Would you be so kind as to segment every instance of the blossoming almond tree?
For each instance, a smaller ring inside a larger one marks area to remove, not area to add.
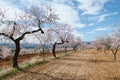
[[[111,46],[111,39],[108,35],[108,37],[102,37],[100,38],[102,47],[103,51],[104,49],[104,53],[106,56],[106,50],[110,50]]]
[[[11,59],[13,57],[12,52],[13,51],[9,48],[4,46],[1,48],[1,53],[0,54],[3,56],[0,58],[5,59]]]
[[[56,51],[55,53],[56,47],[56,45],[60,45],[66,43],[64,42],[68,43],[68,36],[69,38],[68,34],[71,32],[71,28],[70,25],[62,23],[60,24],[55,24],[55,26],[50,30],[52,30],[53,40],[54,38],[53,42],[52,53],[55,58],[56,56]]]
[[[43,31],[46,33],[43,34],[39,33],[39,32],[34,34],[35,38],[36,38],[40,45],[39,51],[41,52],[41,47],[42,49],[42,54],[45,62],[45,48],[48,47],[46,46],[50,44],[52,36],[51,37],[51,33],[50,29],[48,29]]]
[[[114,57],[114,61],[116,61],[116,57],[117,53],[120,48],[120,30],[119,28],[117,32],[113,32],[111,36],[107,37],[105,37],[97,39],[95,43],[94,42],[94,46],[96,46],[96,48],[100,48],[104,49],[104,52],[106,55],[105,50],[111,50]]]
[[[114,56],[114,61],[116,61],[116,55],[118,51],[120,48],[120,29],[119,31],[112,34],[111,38],[111,42],[110,46],[111,44],[111,49],[112,53]]]
[[[79,49],[83,48],[83,44],[82,40],[80,36],[77,36],[75,40],[76,42],[76,44]]]
[[[102,48],[103,46],[101,40],[101,38],[99,38],[97,39],[90,44],[96,48],[98,52],[102,52]]]
[[[47,6],[47,7],[41,9],[40,7],[36,7],[31,9],[30,10],[29,12],[22,14],[24,15],[19,16],[17,20],[13,21],[9,20],[5,20],[3,19],[7,16],[3,13],[5,12],[0,11],[1,12],[0,15],[1,20],[0,18],[1,27],[4,28],[0,31],[0,35],[7,37],[7,39],[11,40],[15,45],[15,53],[13,57],[13,68],[19,68],[17,58],[18,60],[18,56],[20,52],[20,41],[24,39],[27,34],[31,34],[41,31],[41,33],[45,33],[44,32],[41,27],[44,24],[49,22],[50,23],[54,20],[55,16],[51,11],[51,8]],[[34,12],[34,13],[32,12],[33,10]]]
[[[70,33],[69,38],[68,40],[70,45],[73,49],[75,52],[77,49],[77,43],[73,34],[71,34]]]

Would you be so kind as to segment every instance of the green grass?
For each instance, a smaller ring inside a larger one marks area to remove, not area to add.
[[[0,73],[0,78],[6,78],[4,77],[8,76],[12,74],[15,74],[19,71],[17,69],[13,69],[13,68],[9,70],[4,72],[1,74]]]

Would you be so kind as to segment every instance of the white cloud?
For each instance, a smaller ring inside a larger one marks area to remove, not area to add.
[[[109,1],[107,0],[76,0],[80,3],[79,8],[79,9],[83,11],[83,14],[81,15],[89,14],[90,15],[94,15],[99,14],[102,9],[104,8],[104,4]]]
[[[88,26],[93,26],[94,24],[95,23],[92,23],[88,24]]]
[[[113,15],[115,15],[119,13],[120,12],[114,12]]]
[[[112,14],[103,14],[98,17],[98,22],[104,21],[106,17],[110,16]]]
[[[93,30],[94,31],[89,31],[85,33],[87,34],[95,34],[95,31]]]
[[[61,4],[65,4],[66,3],[71,6],[75,5],[74,4],[72,0],[52,0],[53,3]]]
[[[21,4],[22,4],[27,7],[29,8],[30,6],[35,5],[46,4],[50,5],[53,9],[55,13],[55,14],[59,14],[60,21],[58,22],[66,23],[70,24],[72,27],[73,28],[81,28],[85,27],[85,24],[82,24],[80,21],[80,19],[78,11],[73,9],[73,7],[72,9],[73,4],[72,0],[71,1],[69,0],[51,0],[53,1],[49,0],[45,1],[45,0],[42,1],[38,0],[21,0]]]
[[[99,31],[103,31],[110,30],[110,28],[108,27],[99,27],[101,28],[97,28],[91,31],[85,32],[88,34],[94,34]]]
[[[4,1],[1,0],[0,3],[0,8],[4,10],[3,11],[6,13],[4,14],[8,16],[7,17],[6,19],[15,20],[17,16],[18,16],[24,12],[15,6],[6,2],[3,0]]]
[[[103,31],[108,30],[108,27],[104,27],[106,28],[98,28],[93,31]]]
[[[80,22],[80,18],[77,10],[74,10],[72,7],[65,4],[63,4],[51,3],[51,7],[52,6],[54,11],[55,11],[56,14],[59,14],[60,22],[62,22],[70,24],[72,27],[73,28],[81,28],[85,27],[85,24],[83,24]]]
[[[94,21],[101,22],[105,20],[106,20],[107,17],[118,14],[118,12],[114,12],[114,13],[103,14],[97,15],[93,17],[89,17],[88,20],[90,21]]]
[[[70,1],[68,0],[52,0],[53,3],[62,4],[63,4],[67,1]]]
[[[81,37],[82,40],[84,35],[84,34],[78,31],[74,30],[73,33],[75,36],[76,37]]]
[[[47,4],[51,6],[52,6],[53,10],[54,10],[55,14],[59,14],[60,21],[58,22],[67,23],[74,29],[78,28],[82,28],[85,27],[85,24],[82,24],[80,21],[80,17],[78,11],[78,10],[73,9],[73,8],[72,4],[73,5],[72,1],[66,0],[59,0],[61,1],[57,0],[49,1],[50,0],[46,1],[42,0],[44,1],[36,0],[20,0],[20,4],[24,7],[27,7],[28,8],[34,5],[38,5],[39,6],[41,4]],[[1,5],[3,5],[4,8],[9,8],[9,9],[11,12],[12,13],[8,12],[10,13],[9,16],[10,17],[14,17],[14,15],[22,13],[21,12],[21,11],[18,6],[20,5],[15,5],[15,6],[11,3],[10,5],[9,3],[4,1],[0,1]],[[19,12],[15,14],[14,12]],[[68,2],[67,3],[67,4],[64,3]]]
[[[115,13],[103,14],[98,16],[98,22],[104,21],[107,17],[118,14],[118,12],[113,12]]]
[[[42,6],[40,5],[46,4],[46,0],[21,0],[21,4],[25,6],[26,8],[30,8],[32,6],[37,6],[35,5],[40,6]]]

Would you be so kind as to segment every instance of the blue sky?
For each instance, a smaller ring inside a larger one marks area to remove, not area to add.
[[[120,23],[120,0],[0,0],[0,7],[3,8],[9,8],[9,16],[11,16],[13,17],[14,15],[22,13],[26,7],[29,8],[30,6],[37,5],[42,5],[47,4],[51,6],[56,14],[59,14],[60,21],[58,22],[62,22],[67,23],[71,25],[73,29],[73,33],[77,36],[81,36],[81,37],[84,41],[88,41],[95,40],[97,37],[102,36],[107,36],[111,34],[112,29],[113,29],[117,28]]]

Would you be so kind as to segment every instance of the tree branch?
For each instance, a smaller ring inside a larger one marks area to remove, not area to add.
[[[16,22],[14,22],[13,29],[13,31],[11,35],[10,36],[11,38],[14,34],[16,25]]]
[[[41,31],[42,35],[44,33],[42,29],[40,27],[39,29],[27,32],[23,33],[17,40],[22,40],[23,39],[25,35],[30,34],[32,34],[36,32]]]
[[[8,35],[9,34],[1,33],[0,34],[1,35],[2,35],[9,38],[13,41],[14,41],[14,38],[13,37]]]
[[[10,36],[4,33],[0,33],[0,35],[2,35],[8,37]]]
[[[60,43],[55,43],[59,45],[60,44],[64,44],[65,42],[69,43],[67,42],[69,41],[64,41],[62,38]]]

